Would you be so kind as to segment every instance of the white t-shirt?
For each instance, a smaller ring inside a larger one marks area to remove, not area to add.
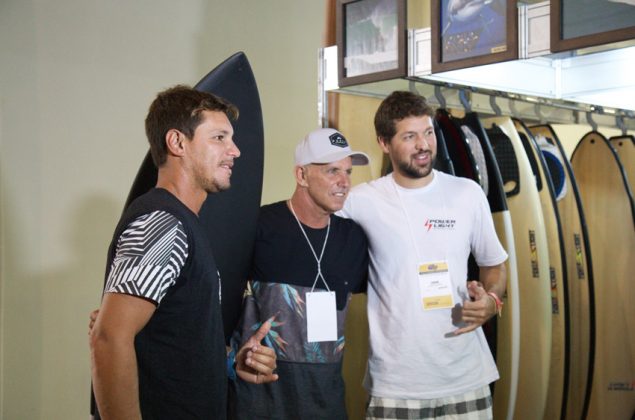
[[[507,255],[497,238],[487,200],[478,184],[470,180],[434,171],[434,178],[425,188],[405,189],[397,185],[391,175],[355,187],[351,192],[341,213],[363,226],[369,240],[370,264],[368,294],[368,314],[370,330],[370,349],[366,388],[372,396],[402,399],[430,399],[460,394],[490,383],[498,379],[498,373],[481,328],[469,333],[457,336],[450,334],[459,327],[452,324],[452,309],[423,310],[419,285],[418,268],[421,263],[446,260],[449,264],[453,295],[455,306],[468,299],[466,284],[468,256],[472,252],[479,266],[494,266],[506,261]]]

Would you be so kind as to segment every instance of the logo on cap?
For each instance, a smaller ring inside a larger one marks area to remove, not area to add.
[[[329,138],[331,145],[343,148],[348,147],[348,144],[345,138],[339,133],[333,133],[333,134],[329,136]]]

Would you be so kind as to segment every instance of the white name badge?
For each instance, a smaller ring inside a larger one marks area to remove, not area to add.
[[[313,342],[337,341],[337,328],[336,305],[335,292],[330,292],[310,292],[306,293],[307,331],[307,342]]]
[[[424,310],[442,309],[452,308],[454,305],[449,268],[447,261],[421,263],[418,268],[418,275],[422,304]]]

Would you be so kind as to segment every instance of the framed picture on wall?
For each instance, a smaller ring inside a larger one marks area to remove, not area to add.
[[[338,0],[336,14],[336,31],[338,55],[338,85],[342,87],[402,77],[407,76],[406,57],[406,0]]]
[[[593,46],[628,40],[635,39],[635,1],[631,0],[550,0],[550,43],[552,52],[568,51]]]
[[[442,72],[511,60],[518,58],[518,16],[516,0],[431,0],[432,62],[432,73]]]

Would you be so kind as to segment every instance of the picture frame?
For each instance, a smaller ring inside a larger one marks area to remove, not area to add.
[[[431,55],[432,73],[436,73],[518,59],[518,15],[516,0],[502,0],[462,2],[451,0],[431,0],[431,35],[432,51]]]
[[[336,11],[336,39],[338,55],[338,87],[343,87],[403,77],[407,77],[406,0],[337,0]]]
[[[576,0],[550,0],[550,46],[551,52],[562,52],[635,39],[635,5],[617,1],[605,1],[587,2]]]

